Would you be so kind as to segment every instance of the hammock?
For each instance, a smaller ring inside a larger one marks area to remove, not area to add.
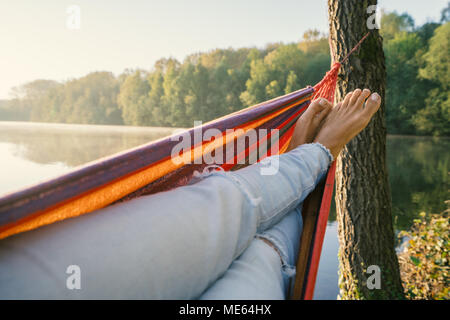
[[[272,148],[262,155],[258,151],[258,145],[271,142],[271,129],[279,129],[278,143],[280,155],[286,150],[292,136],[296,121],[309,105],[312,99],[323,97],[333,102],[338,70],[341,65],[336,62],[323,79],[315,87],[309,87],[234,113],[179,134],[173,135],[79,167],[64,175],[4,196],[0,198],[0,239],[69,218],[85,214],[117,202],[170,189],[187,184],[196,170],[202,172],[207,165],[203,161],[197,161],[207,152],[223,148],[223,160],[219,166],[225,171],[238,169],[249,164],[248,158],[255,157],[258,161],[273,154]],[[304,225],[297,267],[296,285],[291,297],[295,298],[312,299],[318,266],[333,190],[335,167],[333,163],[325,180],[312,192],[304,203],[303,214]],[[193,138],[196,130],[202,133],[211,128],[219,130],[223,138],[199,143],[181,155],[192,160],[190,164],[175,164],[171,159],[171,151],[182,135]],[[245,151],[240,153],[232,152],[233,158],[227,158],[228,150],[236,150],[236,132],[226,133],[229,128],[241,129],[243,133],[255,128],[258,135],[257,143],[245,145]]]

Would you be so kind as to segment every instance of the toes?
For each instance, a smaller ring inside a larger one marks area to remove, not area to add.
[[[381,98],[378,93],[375,92],[368,98],[366,102],[365,109],[369,114],[371,116],[378,110],[381,104]]]
[[[314,115],[318,113],[327,108],[331,107],[331,104],[327,99],[321,98],[314,100],[308,108],[307,111]]]
[[[332,106],[331,102],[330,102],[326,99],[325,98],[321,98],[319,102],[320,106],[321,104],[322,110],[323,110],[331,108]]]
[[[362,92],[361,89],[357,88],[359,89],[354,90],[354,91],[351,98],[350,97],[349,106],[351,106],[355,105],[355,104],[360,96]]]
[[[321,112],[317,114],[315,119],[318,123],[322,122],[323,119],[330,113],[333,108],[331,104],[331,103],[325,107]]]
[[[342,103],[342,107],[345,108],[347,107],[352,96],[353,92],[349,92],[345,97]]]
[[[364,102],[369,96],[371,92],[369,89],[364,89],[360,95],[356,102],[356,106],[359,107],[361,107],[362,106]]]
[[[312,101],[302,116],[308,115],[306,116],[311,117],[312,117],[318,112],[320,112],[321,108],[321,106],[318,99],[317,99],[313,101]]]

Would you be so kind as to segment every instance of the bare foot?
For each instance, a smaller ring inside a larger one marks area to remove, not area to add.
[[[370,120],[379,108],[381,103],[381,97],[375,92],[368,98],[371,93],[369,89],[362,90],[358,89],[347,94],[342,102],[333,107],[331,111],[325,120],[314,141],[320,143],[329,149],[335,159],[336,159],[342,149],[347,143],[367,126]]]
[[[322,122],[332,109],[332,104],[327,100],[322,98],[320,99],[314,100],[311,104],[296,122],[294,132],[287,151],[289,151],[295,148],[300,145],[313,142],[314,138],[318,132]]]

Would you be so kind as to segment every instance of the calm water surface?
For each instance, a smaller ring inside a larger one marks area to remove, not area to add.
[[[64,173],[79,165],[155,140],[173,133],[176,129],[168,128],[142,128],[118,126],[103,126],[4,122],[0,122],[0,195]],[[444,210],[444,201],[448,199],[450,162],[450,139],[441,139],[426,137],[389,136],[387,146],[389,171],[393,204],[394,222],[396,230],[403,230],[408,228],[421,211],[438,212]],[[337,254],[339,246],[337,236],[337,224],[335,220],[335,210],[333,205],[331,212],[325,238],[315,291],[315,299],[336,299],[338,292],[338,261]]]

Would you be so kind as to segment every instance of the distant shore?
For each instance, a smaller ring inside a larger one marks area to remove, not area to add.
[[[167,127],[154,127],[136,126],[114,125],[105,125],[83,124],[53,123],[20,121],[19,121],[0,121],[0,131],[7,130],[13,130],[19,127],[21,131],[25,130],[36,131],[61,131],[69,133],[74,131],[78,134],[83,133],[91,134],[92,133],[100,133],[104,132],[113,133],[141,134],[164,133],[171,134],[178,130],[183,130],[183,128]]]
[[[108,133],[115,133],[119,134],[123,133],[130,134],[143,134],[162,133],[168,135],[174,134],[176,130],[185,130],[188,128],[170,127],[159,127],[137,126],[115,125],[78,124],[44,122],[18,121],[0,121],[0,131],[7,130],[13,130],[20,127],[21,131],[25,130],[36,131],[57,131],[69,133],[74,131],[78,134],[86,133],[86,134],[107,132]],[[417,135],[389,134],[386,135],[391,138],[415,137],[418,138],[434,138],[434,136]],[[450,139],[450,137],[442,136],[436,138],[441,139]]]

